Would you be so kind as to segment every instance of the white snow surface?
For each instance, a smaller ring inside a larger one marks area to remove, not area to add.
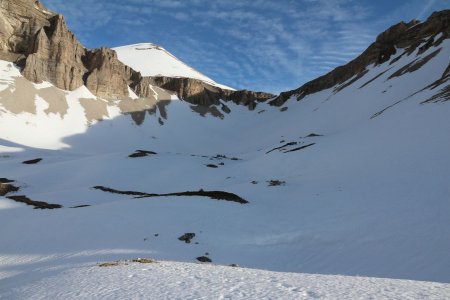
[[[292,98],[285,105],[286,111],[261,103],[253,110],[231,103],[226,103],[231,112],[218,119],[209,113],[199,114],[194,106],[182,101],[161,101],[153,111],[122,115],[115,103],[108,103],[109,118],[91,125],[87,123],[84,110],[77,102],[77,97],[89,97],[84,89],[66,94],[70,103],[67,115],[44,114],[43,99],[36,99],[37,113],[13,114],[0,105],[0,177],[11,179],[22,189],[15,195],[27,195],[30,199],[64,205],[60,210],[38,210],[0,196],[0,299],[124,298],[127,290],[133,298],[196,298],[367,299],[445,299],[449,297],[450,267],[450,138],[450,101],[421,104],[444,88],[423,89],[441,77],[448,64],[450,44],[448,40],[438,46],[442,50],[418,70],[388,79],[392,74],[415,59],[426,56],[438,49],[433,47],[421,54],[405,55],[397,61],[369,67],[369,72],[339,92],[329,89],[307,96],[299,102]],[[244,204],[195,196],[142,198],[103,192],[92,188],[97,185],[123,190],[157,193],[209,190],[232,192],[250,201]],[[144,257],[163,260],[157,264],[145,265],[131,264],[108,268],[97,267],[95,263]],[[18,71],[2,61],[1,88],[11,89]],[[190,264],[206,252],[213,262],[220,265],[237,264],[245,268]],[[137,149],[151,150],[158,154],[137,158],[127,157]],[[189,244],[177,240],[186,231],[197,234]],[[36,165],[23,165],[22,161],[39,157],[44,159]],[[269,180],[285,181],[281,186],[270,186]],[[295,143],[278,150],[271,150],[290,142]],[[286,152],[313,143],[308,148]],[[264,271],[244,268],[269,269]]]
[[[49,269],[41,270],[48,275],[20,288],[0,294],[0,297],[20,299],[287,299],[373,299],[375,294],[377,299],[433,299],[440,300],[450,295],[450,284],[374,278],[284,273],[234,267],[162,261],[148,264],[121,262],[118,266],[104,267],[88,264],[73,266],[62,271]]]
[[[197,79],[221,88],[230,90],[234,90],[233,88],[220,84],[184,63],[177,58],[161,46],[150,43],[141,43],[113,48],[117,53],[119,60],[135,70],[140,72],[142,76],[155,76],[178,77],[183,77]]]

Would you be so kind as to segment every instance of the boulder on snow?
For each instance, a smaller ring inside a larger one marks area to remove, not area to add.
[[[206,263],[211,263],[212,261],[211,259],[205,256],[199,256],[201,257],[197,257],[196,259],[201,262]]]
[[[193,238],[195,237],[195,233],[186,233],[184,234],[178,238],[180,241],[184,241],[186,243],[190,243]]]
[[[127,156],[133,158],[139,157],[143,157],[151,155],[156,155],[157,153],[152,151],[144,150],[136,150],[135,152]]]
[[[40,162],[41,160],[42,162],[42,158],[35,158],[37,159],[28,160],[21,162],[24,164],[36,164]]]

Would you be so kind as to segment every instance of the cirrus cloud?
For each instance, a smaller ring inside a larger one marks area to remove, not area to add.
[[[432,10],[442,8],[442,4],[432,0],[425,3],[415,0],[404,3],[382,0],[378,1],[328,0],[286,0],[274,1],[266,0],[240,1],[210,0],[126,0],[42,0],[50,9],[63,13],[70,27],[86,47],[113,46],[143,42],[153,42],[162,46],[186,63],[219,82],[240,89],[264,90],[277,93],[281,91],[295,88],[307,81],[351,60],[365,49],[375,38],[378,33],[399,21],[429,14]]]

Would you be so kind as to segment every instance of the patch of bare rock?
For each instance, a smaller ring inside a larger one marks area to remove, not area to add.
[[[200,256],[196,258],[199,262],[206,263],[211,263],[212,261],[209,257],[205,256]]]
[[[136,150],[135,152],[129,155],[128,156],[128,157],[133,158],[140,157],[144,157],[152,155],[156,155],[157,153],[153,151],[143,150]]]
[[[246,204],[250,202],[233,193],[221,191],[205,191],[201,189],[197,191],[192,191],[169,193],[159,194],[151,193],[147,193],[135,191],[123,191],[110,188],[102,186],[95,186],[92,188],[106,192],[118,194],[135,196],[135,198],[165,197],[170,196],[197,196],[208,197],[212,199],[218,200],[222,200],[240,203],[241,204]]]
[[[12,196],[7,196],[6,198],[17,202],[26,204],[34,207],[34,209],[55,209],[62,208],[62,205],[56,204],[50,204],[46,202],[42,201],[36,201],[31,199],[26,196],[22,195],[16,195]]]
[[[32,164],[36,164],[40,162],[41,160],[42,162],[42,158],[38,158],[34,159],[28,160],[21,162],[24,164],[28,164],[28,165]]]
[[[178,238],[178,240],[183,241],[186,243],[190,243],[193,238],[194,238],[196,234],[194,233],[186,233],[184,234]]]

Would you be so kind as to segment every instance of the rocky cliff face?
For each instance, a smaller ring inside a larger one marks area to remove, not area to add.
[[[134,78],[140,77],[132,69],[122,64],[118,59],[114,51],[106,48],[90,50],[84,48],[68,28],[63,16],[48,11],[36,0],[3,0],[0,9],[0,25],[3,29],[0,38],[0,46],[3,54],[1,58],[16,61],[22,68],[22,74],[29,80],[33,82],[49,81],[57,87],[66,90],[73,90],[85,84],[96,96],[111,98],[128,97],[128,86]]]
[[[105,98],[119,98],[128,97],[129,92],[128,88],[130,84],[141,79],[140,73],[135,71],[118,60],[116,52],[107,48],[103,48],[90,51],[89,50],[84,58],[85,64],[89,71],[84,75],[86,87],[97,96]]]
[[[378,65],[387,61],[397,52],[397,49],[405,49],[404,54],[408,55],[415,50],[422,44],[426,42],[419,52],[423,52],[431,46],[440,44],[442,41],[450,36],[450,10],[445,10],[440,12],[436,12],[431,15],[426,22],[420,23],[415,20],[408,23],[400,22],[379,35],[374,43],[373,43],[359,56],[345,65],[338,67],[327,74],[309,82],[297,89],[281,93],[278,97],[270,101],[271,105],[280,106],[292,96],[296,95],[299,101],[307,95],[342,84],[353,77],[353,79],[344,85],[337,88],[337,91],[352,83],[364,75],[367,67],[372,64]]]
[[[263,102],[270,99],[275,97],[275,96],[269,93],[261,92],[257,92],[245,90],[241,90],[237,91],[227,91],[226,94],[226,99],[232,101],[237,104],[247,105],[250,109],[254,109],[256,106],[258,102]]]
[[[55,14],[44,9],[44,8],[39,1],[5,0],[0,1],[0,52],[6,53],[17,54],[17,58],[21,54],[27,54],[31,53],[34,42],[34,38],[37,32],[42,28],[50,25],[50,20]]]
[[[154,77],[142,77],[140,73],[135,71],[118,60],[116,52],[107,48],[95,49],[91,50],[84,48],[67,26],[63,16],[48,11],[37,0],[2,0],[0,4],[0,59],[17,62],[22,69],[22,74],[29,80],[33,82],[49,81],[57,87],[66,90],[73,90],[84,85],[94,94],[100,97],[108,99],[128,98],[130,86],[139,97],[149,97],[153,95],[150,84],[174,92],[180,98],[197,105],[219,105],[220,99],[233,101],[253,108],[257,101],[263,101],[274,96],[269,94],[246,91],[235,92],[218,88],[196,79],[186,78]]]
[[[86,72],[86,68],[83,63],[82,59],[86,54],[86,49],[80,44],[72,33],[68,29],[62,15],[56,15],[49,20],[50,22],[49,26],[42,27],[36,34],[30,54],[26,57],[22,73],[25,77],[34,82],[48,81],[60,88],[66,90],[73,90],[83,85],[83,77]]]
[[[238,104],[245,105],[252,109],[256,106],[257,102],[262,102],[274,97],[274,95],[268,93],[243,90],[238,91],[226,90],[220,88],[206,83],[200,80],[188,78],[156,77],[147,77],[136,87],[135,92],[139,95],[147,96],[144,90],[148,84],[155,85],[169,91],[175,92],[179,98],[191,103],[204,106],[219,105],[221,100],[232,101]]]

